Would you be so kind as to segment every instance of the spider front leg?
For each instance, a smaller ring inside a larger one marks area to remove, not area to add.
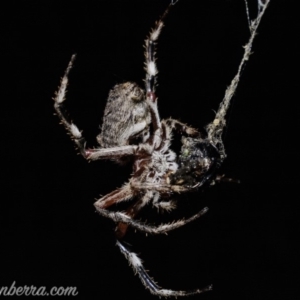
[[[77,55],[73,54],[64,75],[62,78],[60,86],[53,99],[55,103],[54,106],[56,112],[62,123],[65,127],[68,133],[74,141],[79,150],[82,155],[86,158],[85,146],[86,142],[84,137],[82,136],[81,132],[75,124],[71,121],[69,119],[65,110],[64,109],[63,104],[66,98],[66,95],[68,83],[68,76],[71,69],[73,65],[73,63]]]
[[[176,291],[168,289],[163,289],[150,277],[148,273],[145,269],[140,258],[135,253],[130,251],[117,239],[117,245],[122,253],[125,257],[131,266],[135,273],[137,273],[142,283],[145,287],[147,289],[154,295],[161,297],[171,297],[188,296],[198,294],[212,290],[213,286],[211,285],[201,289],[197,289],[189,291]]]
[[[176,4],[172,2],[165,11],[161,18],[156,22],[155,27],[151,31],[149,35],[145,41],[145,70],[146,72],[145,85],[147,101],[149,105],[151,113],[153,128],[154,132],[160,130],[161,126],[160,118],[158,113],[156,97],[155,93],[157,78],[157,74],[158,72],[156,64],[155,51],[155,47],[163,26],[164,24],[164,19],[168,12],[171,6]],[[155,134],[154,139],[153,143],[155,143]]]
[[[68,76],[71,69],[73,65],[76,55],[72,55],[72,56],[64,75],[62,78],[60,86],[53,99],[55,103],[54,102],[54,107],[56,112],[62,123],[65,127],[68,133],[74,141],[81,154],[85,159],[92,160],[118,158],[125,156],[133,155],[142,148],[134,145],[124,145],[110,148],[106,148],[86,149],[86,141],[81,132],[78,128],[69,118],[64,108],[64,101],[66,100],[66,96],[68,83]],[[150,151],[145,147],[144,151]]]
[[[163,21],[168,12],[170,8],[171,4],[170,4],[166,10],[161,18],[156,22],[155,26],[150,33],[149,37],[145,40],[145,69],[146,73],[145,84],[147,96],[154,102],[156,100],[155,91],[157,78],[156,76],[158,72],[157,69],[155,59],[155,46],[161,32],[162,26],[163,28],[164,23]]]

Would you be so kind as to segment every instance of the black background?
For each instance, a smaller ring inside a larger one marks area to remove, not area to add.
[[[1,87],[2,191],[0,215],[1,252],[0,261],[0,286],[9,286],[15,281],[17,286],[76,286],[79,292],[78,299],[155,299],[142,286],[115,245],[114,224],[96,214],[93,205],[94,199],[115,189],[130,177],[130,166],[121,167],[109,161],[87,162],[76,154],[75,148],[54,113],[52,98],[72,54],[78,54],[71,76],[66,105],[72,118],[85,135],[90,146],[96,145],[95,137],[98,133],[108,92],[115,83],[131,80],[143,85],[143,42],[150,29],[169,3],[164,0],[105,1],[11,1],[8,7],[1,9],[1,74]],[[272,0],[260,27],[251,58],[244,72],[231,109],[225,144],[228,156],[220,172],[241,180],[241,184],[221,184],[196,195],[183,195],[180,206],[174,217],[181,217],[207,205],[211,208],[204,218],[166,235],[146,237],[140,233],[129,233],[128,240],[145,262],[146,267],[162,287],[176,289],[192,289],[213,283],[215,291],[194,297],[194,299],[296,299],[299,262],[296,246],[299,235],[298,157],[299,83],[296,42],[299,34],[296,27],[296,8],[289,2]],[[199,128],[211,121],[227,86],[235,74],[249,35],[243,1],[215,0],[208,1],[180,0],[168,15],[158,46],[159,86],[157,90],[160,112],[163,119],[170,116]],[[255,15],[255,1],[249,2],[251,15]]]

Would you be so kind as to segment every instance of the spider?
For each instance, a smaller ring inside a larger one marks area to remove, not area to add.
[[[237,87],[240,77],[240,72],[249,58],[255,33],[269,1],[263,2],[259,1],[259,8],[257,17],[250,25],[250,37],[236,75],[229,86],[212,122],[205,127],[205,134],[201,133],[196,129],[174,119],[161,119],[158,110],[156,93],[157,69],[155,57],[155,46],[164,24],[164,20],[174,1],[170,4],[162,16],[156,23],[145,42],[145,89],[140,88],[136,83],[130,82],[115,85],[109,93],[104,113],[102,126],[100,134],[96,137],[99,147],[95,148],[87,148],[85,139],[79,129],[69,118],[63,106],[65,99],[69,73],[75,60],[75,55],[72,56],[54,99],[55,111],[84,158],[90,161],[101,159],[109,159],[121,164],[132,161],[133,167],[132,177],[123,186],[100,198],[94,204],[97,212],[117,223],[116,231],[117,245],[144,285],[153,295],[168,297],[186,296],[201,293],[212,290],[212,285],[199,289],[188,291],[179,291],[164,289],[157,285],[144,268],[142,262],[136,254],[128,249],[123,240],[129,226],[143,232],[154,234],[165,234],[169,231],[182,226],[202,216],[208,211],[207,206],[189,218],[175,221],[168,224],[153,225],[136,220],[138,214],[148,203],[163,211],[170,211],[176,208],[176,204],[171,198],[173,194],[194,191],[212,184],[221,179],[215,174],[226,156],[225,150],[222,139],[223,130],[226,124],[225,117],[232,97]],[[181,140],[182,146],[179,155],[171,149],[171,142],[174,130],[182,136]],[[127,210],[123,212],[109,210],[110,206],[130,200],[132,201]]]

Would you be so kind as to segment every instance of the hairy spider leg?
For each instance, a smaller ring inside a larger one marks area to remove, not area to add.
[[[129,215],[125,212],[116,212],[107,210],[106,208],[114,204],[131,199],[134,195],[133,191],[127,183],[124,187],[110,193],[96,201],[94,205],[96,209],[99,214],[112,220],[117,223],[123,223],[127,224],[140,231],[151,234],[165,234],[170,231],[185,225],[195,220],[203,215],[208,211],[207,207],[203,208],[200,212],[187,219],[178,220],[178,221],[170,223],[157,225],[149,225],[145,223],[135,220]],[[149,185],[148,186],[144,189],[148,189]],[[144,207],[142,205],[140,208]]]
[[[86,159],[91,160],[106,159],[127,156],[135,154],[139,146],[131,145],[127,145],[118,147],[106,148],[86,149],[86,141],[81,132],[78,128],[69,118],[64,108],[64,101],[66,100],[66,96],[68,83],[68,76],[71,69],[73,65],[76,56],[74,53],[71,58],[67,68],[62,79],[58,90],[55,94],[54,101],[54,107],[56,112],[62,123],[65,127],[68,133],[74,141],[82,156]]]
[[[126,215],[132,218],[133,219],[136,217],[140,210],[152,200],[153,196],[153,192],[149,191],[142,196],[142,197],[129,207],[126,211]],[[117,238],[120,239],[124,237],[126,233],[129,226],[129,224],[120,222],[117,226],[116,229],[116,233],[115,233]]]
[[[257,31],[259,25],[267,7],[270,1],[270,0],[263,1],[258,0],[258,14],[256,18],[250,22],[250,37],[247,43],[244,47],[244,51],[242,59],[239,65],[237,73],[232,80],[230,84],[227,88],[223,99],[219,106],[218,110],[213,121],[206,126],[206,130],[208,135],[208,138],[212,144],[216,146],[220,153],[221,159],[225,159],[226,155],[222,137],[223,132],[226,125],[226,115],[232,99],[235,93],[239,83],[242,71],[250,57],[253,44]],[[249,15],[246,8],[246,13],[249,18]]]
[[[144,51],[145,59],[145,68],[146,73],[145,82],[146,96],[146,100],[149,106],[152,119],[153,128],[154,134],[150,140],[150,144],[155,145],[159,144],[159,140],[161,127],[161,123],[159,114],[157,106],[157,99],[155,93],[156,86],[157,80],[157,74],[158,72],[156,64],[155,51],[155,47],[163,26],[164,26],[164,19],[168,13],[171,6],[175,4],[171,2],[160,19],[156,22],[154,27],[145,41],[145,53]]]
[[[154,27],[145,41],[145,72],[146,70],[145,85],[147,101],[149,106],[152,119],[152,124],[154,133],[152,139],[149,140],[150,144],[154,144],[154,146],[160,143],[159,138],[161,133],[160,132],[162,126],[157,106],[157,99],[155,93],[158,72],[156,64],[155,51],[155,47],[163,26],[164,26],[164,20],[170,9],[177,1],[175,2],[171,2],[160,19],[156,22]],[[189,135],[198,135],[198,131],[176,120],[170,118],[167,122],[168,125],[171,125],[172,129],[175,128],[184,131]]]
[[[76,56],[77,55],[73,54],[68,65],[67,69],[66,69],[63,77],[62,77],[60,85],[58,90],[55,94],[55,96],[53,99],[55,103],[54,106],[56,112],[61,121],[61,122],[65,127],[68,133],[74,141],[78,148],[81,154],[86,158],[85,147],[85,143],[86,143],[85,139],[82,135],[81,132],[75,124],[71,121],[69,119],[65,110],[63,106],[63,104],[66,98],[66,95],[68,83],[68,75],[73,65]]]
[[[161,297],[172,297],[187,296],[204,293],[204,292],[211,291],[213,286],[210,285],[201,289],[197,289],[189,291],[177,291],[166,289],[164,289],[157,285],[157,283],[150,277],[148,273],[145,269],[141,260],[136,253],[129,251],[124,245],[124,244],[117,240],[117,245],[122,253],[125,257],[129,263],[133,270],[139,277],[142,283],[145,287],[147,289],[154,295]]]
[[[156,100],[155,91],[157,79],[157,73],[158,73],[155,60],[156,60],[155,55],[155,51],[156,41],[157,41],[160,34],[163,26],[164,26],[164,22],[163,21],[166,16],[168,13],[170,8],[173,4],[171,3],[167,8],[162,16],[155,24],[155,26],[151,31],[148,37],[146,38],[145,43],[145,70],[146,72],[145,85],[147,96],[152,99],[153,103]]]

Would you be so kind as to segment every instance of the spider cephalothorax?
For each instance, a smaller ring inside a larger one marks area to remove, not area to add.
[[[69,72],[75,59],[73,55],[54,99],[57,114],[71,136],[83,157],[88,160],[109,159],[121,163],[129,160],[133,165],[132,177],[121,187],[95,201],[96,210],[102,215],[109,218],[117,223],[116,234],[118,247],[127,259],[145,286],[152,293],[159,296],[184,296],[201,293],[212,289],[211,285],[204,288],[190,291],[178,291],[163,289],[156,284],[146,271],[137,255],[129,250],[122,241],[127,231],[129,226],[146,233],[161,234],[182,226],[198,218],[207,212],[208,208],[204,208],[189,218],[175,221],[169,224],[153,225],[136,220],[138,214],[148,203],[159,210],[171,211],[177,207],[172,195],[176,193],[188,192],[212,184],[216,176],[216,171],[222,163],[226,156],[222,138],[222,134],[226,123],[225,118],[230,102],[239,82],[241,70],[249,58],[253,41],[257,28],[269,1],[264,2],[260,0],[257,18],[251,22],[250,27],[251,35],[236,75],[227,89],[224,98],[219,107],[214,120],[206,126],[204,134],[200,134],[197,130],[179,121],[172,119],[161,120],[157,106],[157,99],[155,93],[157,74],[157,69],[155,61],[155,45],[163,26],[163,20],[174,1],[170,5],[162,17],[156,24],[145,42],[145,90],[141,89],[136,83],[128,82],[117,85],[110,91],[104,113],[101,131],[97,138],[100,147],[90,149],[86,147],[86,142],[81,132],[74,123],[69,120],[63,106],[65,98]],[[182,137],[181,141],[182,145],[180,154],[171,149],[172,135],[174,131],[178,132]],[[130,201],[127,210],[123,212],[109,210],[111,206],[124,201]]]

